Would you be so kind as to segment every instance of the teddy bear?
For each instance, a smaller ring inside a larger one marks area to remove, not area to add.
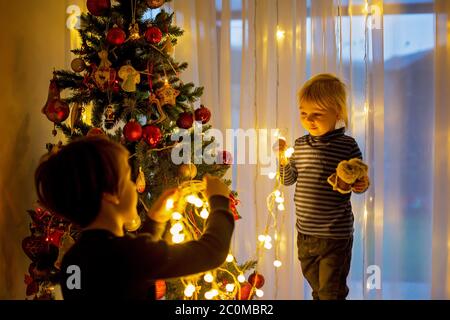
[[[368,177],[368,166],[361,160],[357,158],[354,158],[350,160],[344,160],[339,163],[336,169],[336,172],[331,175],[327,180],[329,184],[333,186],[333,190],[337,191],[343,194],[347,194],[353,191],[354,192],[358,193],[362,192],[354,188],[355,182],[363,182],[364,188],[361,190],[366,190],[370,184]]]

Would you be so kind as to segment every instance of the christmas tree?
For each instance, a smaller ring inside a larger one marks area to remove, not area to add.
[[[193,127],[200,128],[200,135],[210,128],[211,111],[205,106],[195,107],[204,89],[191,83],[183,83],[179,76],[187,67],[186,63],[177,62],[173,57],[174,48],[183,31],[173,24],[174,13],[168,13],[163,7],[165,0],[118,0],[112,6],[110,0],[87,0],[87,7],[89,12],[81,15],[80,34],[82,46],[72,51],[76,56],[71,65],[72,71],[54,71],[50,84],[48,98],[42,111],[54,125],[53,136],[62,131],[67,141],[83,136],[104,135],[125,145],[131,153],[130,161],[139,194],[138,209],[141,219],[145,219],[147,210],[165,189],[177,186],[181,189],[181,198],[176,201],[169,227],[167,240],[173,244],[198,238],[202,232],[204,222],[208,215],[208,204],[202,192],[204,187],[201,181],[205,174],[223,177],[230,167],[232,159],[229,152],[212,148],[217,161],[212,164],[194,162],[175,164],[171,157],[173,149],[180,145],[180,141],[173,141],[172,135],[186,129],[191,140],[196,133]],[[23,240],[23,249],[32,261],[26,278],[27,296],[37,299],[52,299],[62,257],[74,242],[81,231],[68,222],[37,204],[36,209],[28,211],[33,221],[30,226],[31,235]],[[256,262],[251,260],[239,266],[231,253],[224,264],[219,268],[200,275],[167,281],[157,280],[157,298],[180,299],[251,299],[264,282],[262,275],[252,274],[246,282],[244,274],[255,268]],[[236,193],[232,192],[230,196],[236,221],[240,217],[236,209],[238,202]],[[61,144],[47,144],[49,154],[57,152]],[[201,154],[215,141],[202,141]],[[140,221],[129,227],[129,232],[139,232]],[[188,158],[198,157],[198,151],[190,148]],[[60,97],[63,89],[66,97]]]

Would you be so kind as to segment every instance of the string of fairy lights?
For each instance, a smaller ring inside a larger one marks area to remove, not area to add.
[[[196,222],[197,218],[205,220],[209,217],[210,211],[210,207],[205,194],[205,182],[198,180],[191,180],[183,182],[179,185],[177,199],[171,198],[166,201],[164,209],[171,212],[170,227],[171,242],[177,244],[192,240],[198,240],[204,232],[204,227],[200,227]],[[184,286],[184,298],[187,300],[195,300],[204,298],[208,300],[216,299],[223,300],[234,299],[240,290],[242,285],[246,280],[243,270],[239,267],[231,251],[226,258],[226,262],[231,265],[232,272],[227,269],[222,267],[199,274],[188,277],[181,278],[181,281]],[[220,272],[228,275],[233,280],[225,284],[219,277]],[[257,297],[262,297],[265,292],[253,286],[252,289]],[[200,291],[204,291],[207,289],[203,297],[199,296]],[[201,283],[202,279],[207,287],[203,289]]]

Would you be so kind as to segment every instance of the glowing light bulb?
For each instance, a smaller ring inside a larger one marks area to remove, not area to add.
[[[289,158],[293,155],[295,151],[294,148],[291,147],[289,148],[285,151],[285,155],[288,159]]]
[[[209,272],[204,275],[204,280],[209,283],[213,282],[214,278],[212,274]]]
[[[213,295],[213,297],[218,295],[219,293],[217,289],[213,289],[211,290],[210,290]]]
[[[266,240],[266,236],[261,234],[261,235],[258,236],[258,240],[261,242],[264,242]]]
[[[200,212],[200,216],[204,219],[207,219],[209,215],[209,213],[207,209],[205,208]]]
[[[280,203],[278,206],[278,210],[283,211],[285,210],[285,207],[283,203]]]
[[[227,292],[233,292],[235,287],[235,285],[233,284],[227,284],[226,287],[225,286]]]
[[[203,202],[200,198],[196,197],[194,205],[199,208],[203,206],[204,203]]]
[[[240,283],[246,282],[244,281],[246,280],[244,275],[242,274],[240,274],[237,278]]]
[[[275,260],[273,263],[274,266],[278,268],[281,267],[282,263],[280,260]]]
[[[184,241],[185,237],[185,235],[183,234],[177,234],[172,237],[172,241],[175,243],[182,243]]]
[[[275,190],[274,193],[275,197],[280,197],[281,196],[281,192],[279,190]]]
[[[195,286],[191,284],[187,285],[184,291],[184,295],[187,297],[192,297],[195,291]]]
[[[259,289],[256,289],[255,294],[256,292],[257,297],[261,297],[260,298],[264,296],[264,294],[263,290]]]
[[[174,212],[172,215],[172,219],[176,220],[180,220],[182,219],[182,215],[178,212]]]
[[[266,235],[265,240],[265,241],[270,243],[272,240],[271,236],[270,235]]]
[[[273,180],[276,176],[276,172],[270,172],[268,175],[269,179]]]
[[[270,250],[272,248],[272,244],[270,242],[266,242],[264,245],[264,247],[268,250]]]
[[[283,40],[285,37],[285,31],[278,28],[276,35],[278,40]]]
[[[229,254],[228,253],[226,260],[228,262],[232,262],[234,259],[233,255]]]
[[[205,298],[209,300],[213,299],[214,297],[214,293],[210,291],[207,291],[205,294]]]
[[[285,201],[283,197],[276,197],[275,202],[280,203],[284,203],[284,201]]]
[[[186,201],[192,204],[195,204],[196,202],[197,197],[194,195],[189,195],[186,197]]]
[[[169,198],[166,202],[166,210],[170,210],[174,208],[174,200],[170,198],[170,200]]]
[[[179,222],[175,224],[171,227],[170,232],[172,235],[176,235],[177,234],[183,230],[183,225]]]

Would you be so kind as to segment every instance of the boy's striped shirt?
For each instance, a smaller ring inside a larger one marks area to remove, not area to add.
[[[353,235],[353,224],[354,220],[350,198],[351,194],[342,194],[333,190],[332,186],[327,182],[327,178],[335,172],[338,164],[343,160],[349,160],[353,158],[362,158],[361,152],[354,138],[344,134],[345,128],[341,128],[319,137],[306,135],[296,140],[293,154],[288,165],[279,167],[283,185],[291,185],[296,182],[294,201],[296,206],[297,224],[297,230],[304,234],[327,238],[345,238]]]

